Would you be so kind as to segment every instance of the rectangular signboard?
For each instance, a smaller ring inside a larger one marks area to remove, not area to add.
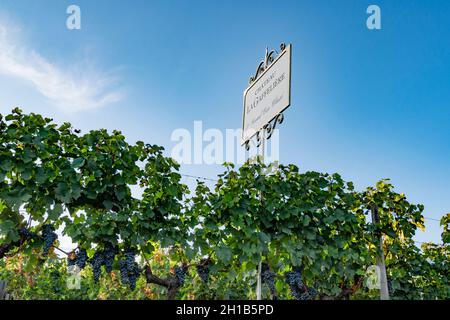
[[[291,45],[288,45],[268,67],[244,92],[243,129],[242,133],[241,144],[244,144],[280,113],[290,106],[291,94]]]

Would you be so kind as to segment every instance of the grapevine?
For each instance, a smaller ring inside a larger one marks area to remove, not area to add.
[[[99,244],[97,251],[89,260],[85,249],[78,249],[68,255],[67,265],[84,268],[87,262],[91,264],[95,281],[99,281],[103,265],[108,273],[117,266],[120,271],[121,283],[134,290],[141,271],[135,260],[137,250],[150,254],[156,245],[165,250],[167,243],[185,244],[188,239],[195,253],[169,256],[170,265],[198,257],[213,256],[218,270],[234,277],[211,277],[211,266],[206,263],[196,264],[196,272],[203,283],[215,281],[221,285],[242,278],[239,273],[253,274],[261,256],[270,257],[281,271],[303,261],[308,262],[308,273],[296,267],[283,275],[290,290],[290,296],[300,300],[316,299],[317,288],[335,298],[350,297],[344,292],[354,281],[353,274],[362,274],[373,261],[373,239],[378,239],[378,233],[384,233],[385,248],[395,248],[386,258],[389,274],[395,276],[388,284],[392,296],[408,299],[419,297],[448,299],[448,245],[450,216],[441,222],[445,226],[442,245],[429,244],[419,249],[412,239],[417,227],[423,225],[423,206],[409,203],[404,194],[397,194],[386,179],[360,193],[338,175],[302,171],[294,165],[281,166],[272,174],[261,174],[265,164],[247,163],[236,169],[230,164],[213,189],[199,183],[194,197],[186,198],[189,189],[181,183],[177,165],[163,155],[163,148],[142,143],[129,144],[120,132],[109,133],[105,130],[95,130],[81,136],[68,123],[58,127],[51,120],[35,114],[24,115],[16,108],[10,116],[0,116],[1,155],[0,168],[0,259],[11,257],[22,252],[26,255],[38,254],[38,258],[28,262],[31,268],[42,262],[39,249],[45,257],[56,247],[56,226],[64,226],[64,234],[88,247],[92,242]],[[168,277],[146,276],[147,282],[167,287],[168,296],[176,297],[178,288],[185,284],[187,269],[179,264]],[[274,295],[276,273],[263,263],[261,279]],[[365,221],[375,203],[378,207],[380,224],[375,231]],[[135,199],[130,190],[140,184],[143,196]],[[48,214],[51,225],[46,222],[39,231],[46,208],[54,208]],[[111,243],[112,239],[120,239],[121,252]],[[280,297],[285,298],[284,290],[279,290]],[[314,289],[303,285],[314,283]],[[423,281],[413,281],[418,275]],[[23,175],[26,179],[12,179]],[[367,295],[362,289],[357,294]],[[30,230],[39,230],[38,236]],[[50,261],[42,267],[49,268]],[[349,267],[336,268],[341,264]],[[200,291],[207,292],[203,285]]]

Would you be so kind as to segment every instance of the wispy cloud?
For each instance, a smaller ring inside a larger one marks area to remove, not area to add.
[[[61,66],[51,62],[34,50],[19,41],[20,30],[9,22],[8,25],[0,23],[0,74],[15,77],[29,82],[37,91],[50,100],[52,104],[67,112],[74,112],[102,107],[121,100],[123,96],[122,91],[115,86],[117,79],[112,73],[100,72],[85,62],[79,62],[67,61],[67,66]]]

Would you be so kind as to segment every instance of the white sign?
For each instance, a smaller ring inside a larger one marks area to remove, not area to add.
[[[244,92],[243,129],[242,134],[241,145],[250,139],[267,124],[280,113],[290,106],[291,94],[291,45],[288,45],[268,67]]]

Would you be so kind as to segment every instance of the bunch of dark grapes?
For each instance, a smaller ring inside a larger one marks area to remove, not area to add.
[[[202,265],[200,264],[196,266],[197,273],[201,279],[204,283],[208,283],[209,278],[209,274],[210,270],[208,265]]]
[[[307,289],[299,295],[299,299],[297,300],[314,300],[317,295],[317,290],[314,288],[309,288]]]
[[[28,240],[32,239],[37,238],[37,235],[33,232],[32,232],[28,229],[24,227],[23,226],[20,230],[19,228],[19,234],[23,240]]]
[[[130,248],[125,248],[125,259],[120,261],[119,262],[119,266],[122,284],[128,284],[133,292],[136,287],[136,282],[141,272],[139,265],[135,261],[135,251]]]
[[[298,300],[305,301],[310,300],[309,295],[310,294],[306,291],[304,292],[299,294],[297,293],[295,297]]]
[[[275,295],[275,278],[276,274],[274,272],[270,271],[270,268],[268,264],[267,263],[263,263],[261,267],[261,274],[262,282],[266,284],[269,288],[272,295]]]
[[[54,242],[57,238],[54,227],[51,225],[49,225],[48,224],[43,226],[42,231],[42,236],[44,241],[43,256],[47,256],[51,247],[52,247]]]
[[[128,270],[133,270],[133,268],[135,260],[135,251],[130,248],[126,248],[125,251],[125,260],[127,267]]]
[[[131,290],[134,291],[136,287],[136,282],[142,270],[140,269],[139,265],[135,262],[134,261],[132,268],[128,270],[128,283],[130,287]]]
[[[293,297],[297,300],[303,300],[303,296],[301,291],[297,288],[292,288],[291,286],[290,290],[291,288],[291,293]]]
[[[302,288],[303,284],[302,278],[301,277],[301,273],[293,271],[291,272],[289,272],[285,273],[286,282],[288,283],[290,287]]]
[[[101,273],[101,266],[103,265],[104,261],[104,255],[102,251],[96,251],[93,256],[91,262],[90,260],[93,270],[93,274],[94,282],[97,283],[98,283]]]
[[[177,281],[177,286],[180,287],[184,285],[185,280],[185,276],[187,272],[187,267],[185,266],[179,267],[181,266],[178,266],[174,267],[174,270]]]
[[[105,269],[107,273],[111,273],[113,265],[114,259],[117,253],[117,248],[110,243],[107,243],[104,249],[104,261]]]
[[[309,300],[314,300],[318,294],[317,290],[316,289],[312,287],[313,288],[308,288],[309,298]]]
[[[9,246],[5,245],[0,245],[0,257],[3,257],[9,250]]]
[[[67,263],[68,267],[75,266],[77,263],[77,256],[75,252],[74,251],[70,253],[67,258]]]
[[[77,250],[70,253],[67,259],[68,263],[68,266],[77,266],[81,269],[83,269],[86,265],[88,257],[85,249],[77,249]]]
[[[128,270],[127,264],[125,260],[121,260],[119,261],[119,265],[121,280],[122,284],[124,284],[124,285],[129,283]]]
[[[83,269],[86,265],[88,257],[87,253],[85,249],[78,249],[76,253],[76,265],[81,269]]]
[[[295,268],[294,271],[285,273],[285,279],[289,286],[292,294],[295,299],[300,300],[301,300],[302,296],[302,294],[305,290],[304,285],[302,279],[301,271],[299,268]]]

